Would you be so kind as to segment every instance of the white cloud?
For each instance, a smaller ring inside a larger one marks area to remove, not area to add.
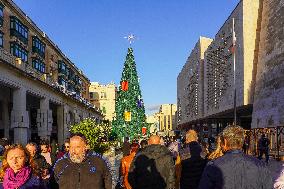
[[[145,105],[146,112],[147,111],[152,112],[156,111],[154,112],[158,112],[160,107],[160,105],[154,104],[156,105],[152,104],[151,104],[149,105]]]

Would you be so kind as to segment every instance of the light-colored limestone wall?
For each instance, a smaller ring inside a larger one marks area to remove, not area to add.
[[[204,112],[204,64],[203,60],[205,51],[212,41],[213,40],[208,38],[200,37],[194,48],[190,54],[183,68],[178,77],[177,83],[178,109],[178,118],[179,120],[178,124],[182,124],[190,121],[198,119],[202,117]]]
[[[28,52],[28,64],[23,66],[29,67],[29,70],[36,76],[44,78],[51,78],[49,82],[54,83],[58,81],[58,60],[63,60],[68,66],[71,69],[80,77],[83,83],[82,86],[86,86],[81,89],[81,96],[89,101],[89,89],[90,82],[88,78],[84,75],[82,71],[77,68],[75,64],[71,62],[71,61],[59,48],[59,47],[50,40],[47,34],[40,30],[27,15],[23,14],[23,13],[17,5],[10,0],[6,0],[8,1],[3,1],[4,7],[4,19],[3,26],[0,30],[4,33],[4,49],[8,52],[10,52],[10,42],[15,42],[25,48]],[[28,43],[27,45],[23,43],[16,37],[10,35],[10,16],[16,16],[28,29]],[[32,37],[37,36],[45,45],[45,59],[32,51]],[[41,59],[45,64],[47,76],[43,76],[43,73],[41,73],[35,69],[32,68],[32,58],[36,58]]]
[[[211,44],[213,40],[209,38],[204,37],[200,37],[199,44],[200,45],[199,50],[199,58],[198,63],[199,61],[198,79],[198,115],[195,119],[198,118],[198,119],[203,117],[204,115],[204,84],[204,76],[205,72],[204,63],[204,56],[205,52],[210,44]],[[194,121],[194,118],[192,118],[193,119]]]
[[[177,105],[175,104],[162,104],[159,111],[160,121],[163,120],[163,121],[160,126],[161,126],[161,128],[167,131],[170,131],[176,128],[177,125],[175,117],[177,110]]]
[[[257,24],[259,16],[259,9],[260,1],[254,0],[256,1],[248,0],[243,0],[243,19],[242,17],[243,23],[243,42],[244,64],[244,92],[243,90],[244,96],[244,105],[251,104],[253,103],[253,94],[251,94],[253,91],[254,86],[253,77],[253,66],[256,50],[255,52],[257,41],[256,42],[257,28]],[[235,21],[238,22],[238,20]]]
[[[177,81],[177,111],[178,117],[177,124],[183,124],[187,122],[188,117],[186,117],[186,104],[188,104],[187,92],[188,92],[187,88],[188,84],[188,76],[187,78],[188,73],[186,72],[188,65],[189,64],[185,64],[182,69],[178,76]]]
[[[283,96],[284,92],[284,26],[284,0],[263,0],[262,22],[261,23],[259,51],[256,80],[256,85],[253,108],[252,124],[252,128],[258,128],[278,126],[284,126],[284,100]]]
[[[105,113],[103,112],[105,116],[105,119],[108,120],[112,121],[115,115],[115,106],[116,92],[116,88],[114,83],[109,84],[105,85],[102,85],[96,82],[92,82],[89,88],[89,92],[92,92],[94,96],[92,97],[94,98],[90,99],[93,104],[94,105],[102,110],[103,110],[103,106],[105,109]]]
[[[238,107],[252,103],[250,98],[253,94],[250,94],[253,77],[252,71],[253,69],[254,54],[256,39],[256,33],[259,3],[257,1],[243,0],[237,6],[215,36],[214,43],[213,41],[206,52],[205,65],[205,105],[205,116],[207,116],[222,112],[226,110],[233,109],[234,97],[234,87],[233,78],[234,74],[233,63],[233,52],[235,52],[235,61],[236,69],[235,67],[236,79],[236,97],[237,107]],[[232,50],[233,34],[232,36],[233,22],[233,17],[235,22],[234,27],[236,40],[234,51]]]

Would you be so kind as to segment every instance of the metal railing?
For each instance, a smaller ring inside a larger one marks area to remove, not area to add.
[[[245,132],[247,136],[248,136],[250,140],[250,144],[249,149],[250,154],[257,156],[258,154],[258,142],[262,134],[265,134],[270,141],[270,155],[274,156],[277,159],[279,159],[284,156],[284,126],[279,126],[275,127],[259,128],[258,128],[247,130]]]

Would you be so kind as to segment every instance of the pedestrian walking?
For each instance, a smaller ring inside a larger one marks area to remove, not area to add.
[[[242,150],[242,146],[244,141],[244,129],[238,126],[228,126],[223,130],[221,138],[221,142],[222,148],[225,153],[224,155],[214,160],[209,162],[203,172],[201,180],[200,179],[199,189],[264,189],[269,189],[273,188],[273,184],[271,175],[265,163],[251,156],[244,154]]]
[[[57,154],[57,159],[59,159],[63,157],[63,156],[69,152],[70,144],[70,140],[68,139],[66,140],[65,140],[64,144],[62,146],[61,152],[60,150]]]
[[[248,154],[249,147],[250,145],[250,141],[249,136],[246,135],[244,141],[243,148],[243,152],[246,154]]]
[[[201,147],[197,141],[193,141],[188,144],[190,151],[190,158],[181,161],[181,172],[180,185],[180,189],[197,189],[204,169],[206,165],[207,161],[203,158],[200,155],[202,151]]]
[[[140,142],[140,150],[144,149],[148,144],[148,141],[144,139]]]
[[[121,172],[123,183],[123,188],[127,189],[131,189],[131,187],[128,181],[128,177],[129,169],[133,159],[134,159],[135,156],[139,149],[139,145],[136,143],[132,143],[131,146],[130,155],[123,157],[121,161]]]
[[[5,152],[4,154],[2,167],[0,173],[0,178],[3,182],[0,186],[0,188],[7,189],[43,189],[45,188],[40,178],[40,175],[37,168],[33,162],[32,158],[30,157],[29,153],[22,145],[18,144],[14,144],[10,146],[9,146]]]
[[[123,157],[128,156],[130,153],[130,148],[129,137],[125,137],[125,140],[122,146]]]
[[[40,175],[43,180],[44,184],[47,186],[49,185],[50,171],[51,166],[48,164],[43,156],[39,154],[37,145],[35,143],[31,142],[26,145],[26,148],[28,152],[29,152],[31,157],[35,164],[35,165],[39,171]]]
[[[171,142],[168,147],[168,148],[172,154],[172,155],[174,159],[175,162],[179,153],[180,147],[180,146],[179,142],[175,140],[174,136],[172,139],[171,137]]]
[[[48,141],[43,140],[42,142],[41,140],[40,147],[41,151],[41,155],[45,158],[46,161],[50,166],[53,165],[51,154],[49,150],[49,145]]]
[[[129,171],[128,178],[129,183],[133,189],[175,189],[175,168],[173,159],[171,153],[166,146],[161,145],[159,136],[154,135],[149,138],[148,144],[149,145],[136,154],[136,156],[132,163]]]
[[[198,136],[196,131],[191,129],[187,131],[185,138],[185,143],[187,143],[183,146],[185,146],[182,150],[181,148],[179,155],[180,153],[181,160],[187,159],[190,158],[191,154],[190,153],[189,144],[192,142],[197,142],[198,144]],[[202,151],[201,153],[201,157],[205,158],[207,154],[205,151],[205,149],[201,146]]]
[[[267,164],[269,160],[269,150],[270,140],[265,136],[267,135],[263,134],[262,135],[258,142],[258,148],[259,154],[258,159],[260,159],[261,160],[264,153],[265,156],[265,160]]]
[[[55,183],[53,183],[52,189],[60,188],[61,189],[88,189],[92,188],[97,189],[112,189],[112,179],[110,171],[110,167],[105,159],[101,155],[91,151],[87,152],[87,141],[84,135],[79,133],[77,134],[73,134],[70,139],[70,150],[68,155],[66,155],[57,161],[54,166],[54,179]]]

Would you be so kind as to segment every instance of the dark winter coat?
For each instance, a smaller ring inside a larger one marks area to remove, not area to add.
[[[43,184],[42,180],[38,177],[36,176],[32,176],[26,183],[19,188],[20,189],[46,189],[44,185]],[[0,185],[0,189],[4,189],[2,183]]]
[[[261,150],[265,151],[269,150],[270,140],[266,137],[261,137],[258,142],[258,150]]]
[[[112,189],[112,179],[110,171],[110,167],[106,160],[99,154],[90,152],[87,155],[85,159],[82,163],[73,163],[67,155],[57,161],[54,166],[54,175],[53,177],[55,181],[52,186],[52,189],[60,188],[61,189],[91,189],[89,188],[96,189]]]
[[[198,143],[201,148],[200,156],[205,159],[206,159],[207,153],[206,154],[206,149],[202,146],[196,141],[195,141],[185,144],[185,147],[181,149],[179,153],[182,160],[189,159],[191,157],[190,148],[190,143]]]
[[[149,145],[143,149],[138,153],[136,155],[135,159],[133,160],[129,171],[128,180],[130,184],[133,189],[175,189],[175,171],[174,162],[171,153],[168,148],[162,145]]]
[[[206,165],[207,161],[200,156],[200,154],[202,150],[200,145],[196,142],[192,142],[188,145],[190,149],[190,151],[191,157],[187,159],[181,161],[181,174],[180,185],[180,189],[197,189],[204,169]]]
[[[263,162],[251,156],[245,155],[242,151],[238,150],[228,151],[224,156],[218,158],[215,160],[208,163],[204,171],[199,185],[199,189],[273,189],[273,184],[271,174]]]

